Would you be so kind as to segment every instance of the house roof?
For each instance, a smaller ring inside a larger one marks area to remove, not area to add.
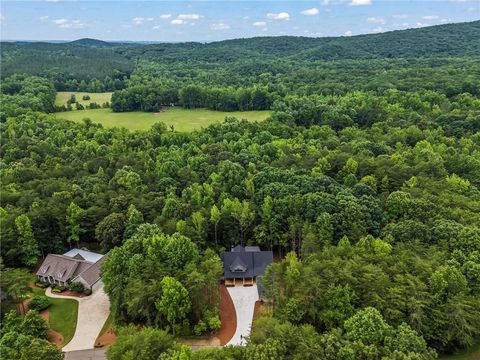
[[[77,249],[73,249],[63,255],[48,254],[40,267],[36,273],[36,275],[44,277],[52,277],[53,279],[65,282],[80,276],[88,283],[91,284],[97,282],[100,276],[100,268],[104,259],[103,255],[94,253],[86,250]],[[91,259],[97,259],[94,261],[86,261]]]
[[[77,269],[80,263],[84,261],[74,259],[68,256],[52,254],[48,254],[36,274],[41,276],[46,277],[50,276],[57,280],[66,281],[72,277]]]
[[[85,282],[91,286],[95,284],[100,278],[101,266],[104,260],[105,260],[105,256],[98,260],[98,261],[87,268],[82,272],[78,274],[75,279],[82,278]]]
[[[63,255],[68,257],[75,258],[75,257],[80,259],[81,260],[78,256],[89,262],[94,263],[101,259],[104,255],[100,254],[90,251],[86,249],[81,249],[75,248],[70,250],[64,254]]]
[[[263,275],[267,266],[273,262],[273,255],[272,251],[262,251],[257,247],[249,247],[255,251],[248,251],[239,245],[234,248],[229,252],[225,252],[221,254],[224,267],[224,278],[242,278],[255,277]]]

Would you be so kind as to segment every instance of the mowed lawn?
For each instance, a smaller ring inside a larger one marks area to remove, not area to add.
[[[51,302],[51,306],[49,308],[49,324],[52,329],[60,333],[64,337],[64,341],[62,345],[68,344],[73,337],[75,332],[77,322],[78,312],[78,301],[71,299],[50,298]]]
[[[111,102],[112,92],[99,93],[79,92],[57,92],[56,100],[55,101],[55,105],[59,106],[64,105],[66,106],[67,101],[69,100],[72,94],[75,95],[76,101],[85,106],[91,103],[97,103],[101,105],[106,102]],[[83,100],[82,97],[86,95],[90,96],[90,100]]]
[[[173,107],[159,113],[135,112],[114,113],[109,109],[97,109],[75,110],[56,114],[57,118],[71,120],[77,122],[81,122],[84,118],[89,118],[94,122],[100,123],[105,127],[124,127],[130,130],[148,130],[155,122],[164,122],[169,128],[172,124],[176,131],[186,132],[202,128],[214,123],[220,123],[228,116],[235,117],[238,119],[246,119],[250,121],[263,121],[270,115],[270,111],[245,111],[231,112],[215,111],[204,109],[195,109],[191,110],[178,107]]]

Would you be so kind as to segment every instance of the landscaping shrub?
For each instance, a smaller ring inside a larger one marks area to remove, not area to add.
[[[35,310],[39,312],[47,308],[51,305],[51,301],[47,296],[43,295],[34,295],[31,300],[28,306],[30,310]]]
[[[80,292],[84,291],[84,287],[82,283],[78,282],[73,282],[68,285],[69,290],[74,291]]]
[[[35,285],[40,288],[44,289],[50,286],[51,285],[47,282],[39,282],[41,281],[37,282],[36,281]]]
[[[83,292],[84,294],[88,296],[91,295],[92,291],[91,289],[85,289]]]
[[[66,286],[52,285],[52,292],[56,293],[60,293],[66,290],[67,288]]]

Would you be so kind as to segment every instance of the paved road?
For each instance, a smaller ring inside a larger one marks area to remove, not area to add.
[[[66,352],[65,355],[65,360],[105,360],[107,359],[105,354],[106,350],[106,349],[99,348],[99,349],[82,350],[76,351]]]
[[[89,296],[81,298],[69,296],[58,295],[51,292],[51,288],[47,288],[46,295],[55,298],[67,298],[79,301],[77,324],[75,333],[72,339],[67,345],[63,347],[62,351],[67,352],[82,350],[93,349],[96,339],[107,319],[110,312],[110,305],[108,297],[104,292],[103,287],[97,289]]]
[[[236,331],[233,337],[226,345],[245,345],[245,337],[249,336],[253,320],[255,302],[259,299],[257,285],[244,287],[242,286],[228,287],[227,289],[232,299],[235,308],[237,320],[237,326]]]

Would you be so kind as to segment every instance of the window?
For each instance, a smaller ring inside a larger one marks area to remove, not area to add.
[[[41,267],[41,271],[42,273],[46,273],[48,270],[50,266],[48,263],[47,265],[45,265]]]

